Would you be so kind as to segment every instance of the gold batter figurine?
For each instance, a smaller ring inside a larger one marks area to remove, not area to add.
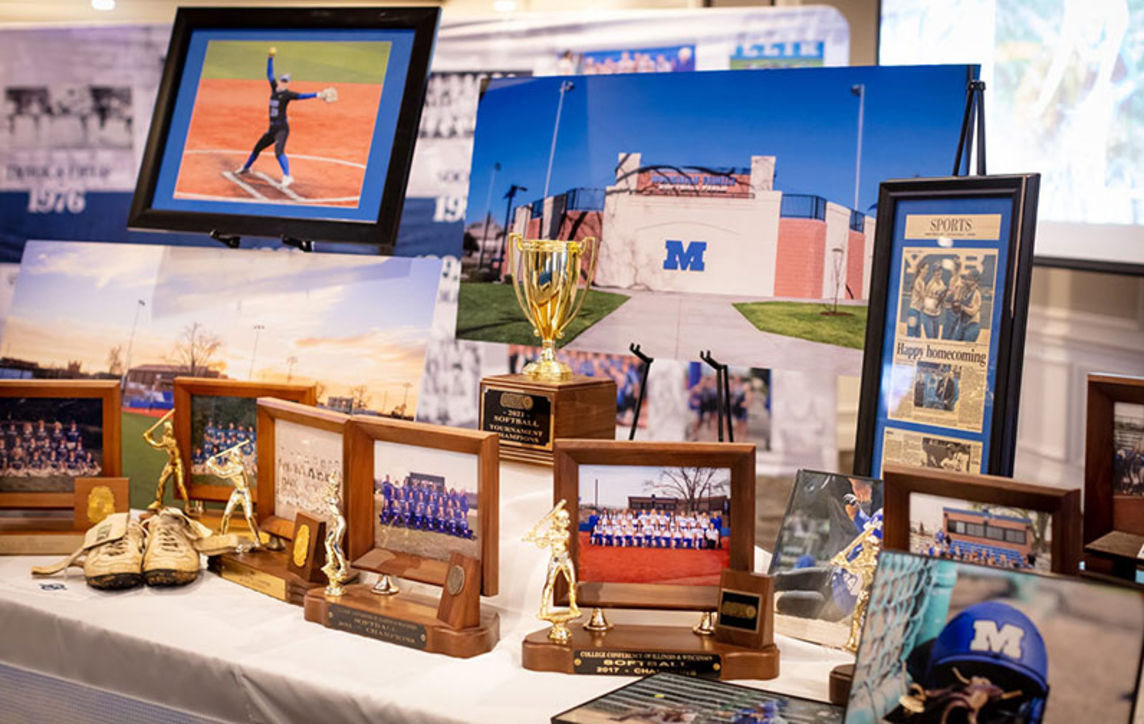
[[[861,590],[858,594],[854,609],[849,636],[846,648],[852,652],[857,652],[870,594],[870,586],[874,577],[882,544],[882,532],[881,513],[879,512],[865,527],[862,533],[853,540],[848,546],[833,557],[830,564],[854,576],[860,581]]]
[[[262,547],[261,534],[254,516],[253,505],[245,468],[237,451],[248,443],[242,442],[207,459],[206,467],[209,472],[231,483],[234,487],[225,508],[218,531],[219,535],[226,535],[229,530],[230,519],[236,505],[241,507],[246,521],[254,537],[254,548]],[[220,458],[223,462],[222,466],[217,462]]]
[[[183,463],[170,420],[176,410],[172,409],[143,433],[143,439],[151,448],[165,452],[168,456],[168,460],[158,480],[155,500],[148,506],[148,510],[158,510],[163,507],[164,489],[169,478],[174,477],[177,487],[177,491],[185,502],[189,504],[189,498],[185,487]],[[156,441],[152,434],[161,424],[163,428],[163,437]]]
[[[322,568],[329,582],[324,592],[326,596],[337,597],[345,594],[344,582],[348,579],[349,568],[342,547],[342,542],[346,527],[346,521],[341,512],[340,497],[340,475],[335,471],[331,471],[327,477],[327,487],[325,501],[328,506],[330,520],[325,540],[326,562]]]
[[[563,644],[571,640],[571,633],[567,626],[568,622],[578,619],[582,615],[576,601],[576,574],[569,555],[570,531],[570,516],[565,507],[567,501],[561,500],[550,512],[546,514],[524,538],[524,542],[534,542],[540,548],[549,548],[551,552],[542,597],[541,608],[536,618],[553,624],[547,636],[553,642]],[[569,604],[567,610],[553,612],[555,582],[562,574],[568,586]]]

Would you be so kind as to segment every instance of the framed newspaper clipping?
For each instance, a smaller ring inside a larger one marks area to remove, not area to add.
[[[1010,476],[1012,472],[1039,182],[1039,174],[888,181],[880,189],[870,295],[854,473],[878,477],[884,462],[965,473]]]

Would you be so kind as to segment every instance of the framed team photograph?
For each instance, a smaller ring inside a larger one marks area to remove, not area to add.
[[[131,228],[210,232],[216,238],[242,234],[311,240],[356,242],[393,247],[428,80],[428,68],[440,13],[439,8],[299,8],[179,8],[176,16],[129,221]]]
[[[271,397],[311,406],[316,404],[316,388],[312,385],[276,384],[232,380],[217,378],[176,377],[174,381],[174,422],[175,434],[186,473],[188,494],[191,499],[222,501],[229,500],[233,487],[209,471],[209,462],[223,453],[236,448],[240,451],[254,500],[258,501],[258,457],[259,453],[257,401],[261,397]]]
[[[54,515],[72,522],[77,480],[96,477],[111,478],[118,476],[121,468],[119,379],[103,380],[0,380],[0,509],[5,509],[0,524],[28,516],[49,518]]]
[[[1120,578],[1135,580],[1140,552],[1144,546],[1144,378],[1138,377],[1093,374],[1088,376],[1085,458],[1084,517],[1084,537],[1086,571],[1113,575]]]
[[[886,722],[925,724],[958,721],[1070,724],[1079,721],[1124,724],[1134,721],[1144,642],[1144,592],[1138,589],[1067,576],[1050,576],[884,550],[873,581],[844,724],[879,724]]]
[[[457,552],[480,562],[482,596],[496,595],[498,587],[499,438],[493,433],[367,416],[353,416],[347,428],[348,481],[347,490],[348,551],[353,567],[441,586],[445,585],[450,556]]]
[[[1081,526],[1080,491],[1028,484],[1005,478],[921,469],[888,464],[883,471],[886,501],[885,510],[884,544],[886,548],[907,551],[926,556],[1005,569],[1076,575],[1079,567]]]
[[[775,585],[775,630],[782,634],[836,648],[843,648],[848,640],[856,604],[863,588],[861,578],[839,565],[839,558],[852,559],[859,554],[864,543],[863,536],[867,531],[879,532],[883,522],[883,484],[881,480],[856,476],[806,470],[799,470],[782,522],[769,570]]]
[[[575,526],[569,550],[578,575],[578,604],[598,607],[695,610],[716,608],[721,575],[724,570],[753,571],[754,552],[755,444],[743,443],[667,443],[596,440],[557,440],[554,449],[554,501],[564,500]],[[558,588],[557,596],[566,600],[567,590]]]
[[[291,539],[299,512],[321,521],[329,518],[328,507],[325,502],[328,476],[334,472],[338,477],[344,515],[345,510],[346,448],[345,428],[350,419],[348,415],[316,407],[272,398],[258,398],[257,403],[257,457],[261,464],[257,468],[258,489],[262,492],[257,511],[260,528],[282,538]]]
[[[1039,175],[981,176],[886,181],[880,188],[870,288],[887,292],[871,296],[867,319],[854,473],[878,477],[883,463],[927,467],[957,465],[963,472],[1011,476],[1016,446],[1017,417],[1039,185]]]

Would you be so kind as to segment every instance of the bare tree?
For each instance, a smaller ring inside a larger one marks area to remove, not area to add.
[[[107,361],[109,375],[121,376],[124,372],[123,345],[115,345],[109,351]]]
[[[350,389],[351,401],[351,410],[354,411],[365,409],[371,399],[368,393],[368,388],[364,385],[358,385]]]
[[[647,481],[644,487],[651,492],[683,500],[688,511],[697,511],[699,499],[728,494],[729,486],[729,475],[727,469],[700,467],[681,467],[677,468],[666,468],[661,471],[657,480]]]
[[[214,357],[223,343],[219,336],[209,332],[198,322],[194,322],[183,329],[173,349],[171,356],[177,364],[183,368],[186,373],[192,376],[200,376],[210,369]]]

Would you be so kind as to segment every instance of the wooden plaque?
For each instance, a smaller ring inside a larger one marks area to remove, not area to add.
[[[719,594],[715,639],[721,642],[749,648],[762,649],[773,643],[774,618],[774,583],[771,576],[743,571],[723,570]]]
[[[325,550],[326,522],[300,512],[295,518],[293,531],[287,545],[288,569],[291,573],[308,582],[325,584],[327,580],[321,569],[325,564]]]
[[[488,376],[481,381],[479,426],[481,430],[497,433],[500,438],[500,455],[502,459],[552,465],[554,442],[560,438],[614,440],[616,424],[616,383],[610,379],[576,375],[565,381],[546,381],[534,380],[522,374]]]
[[[282,601],[301,606],[308,591],[323,588],[326,584],[324,576],[320,582],[306,580],[289,570],[289,551],[269,551],[261,548],[243,553],[228,553],[208,558],[208,568],[225,579]]]
[[[437,615],[441,622],[453,629],[463,629],[478,626],[480,622],[480,576],[481,568],[479,560],[455,552],[450,557],[449,566]]]
[[[130,509],[130,479],[123,477],[102,477],[98,478],[77,478],[75,482],[74,507],[74,529],[85,531],[113,513],[125,512]]]

